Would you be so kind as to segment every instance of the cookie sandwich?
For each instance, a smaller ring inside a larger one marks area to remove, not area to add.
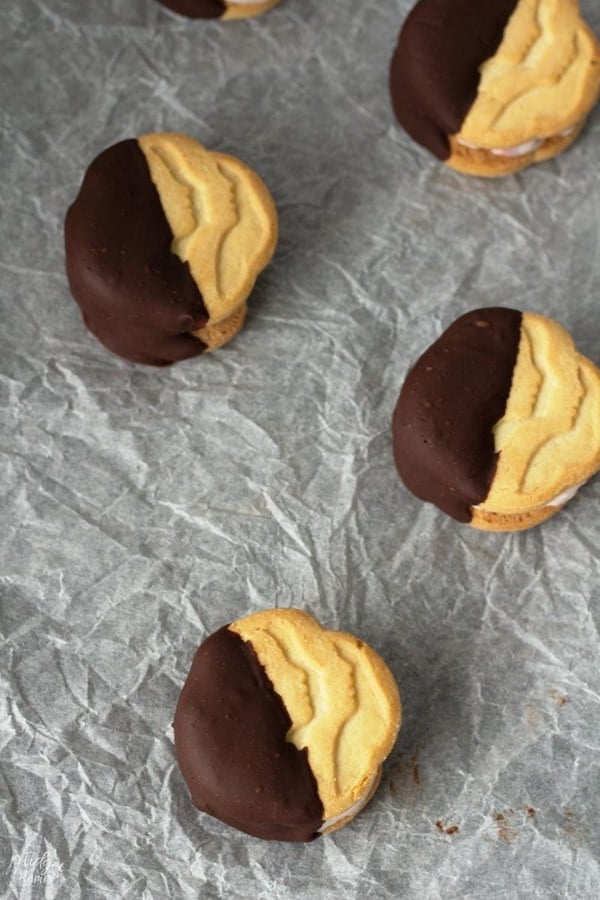
[[[167,365],[222,346],[241,330],[246,314],[246,303],[256,279],[274,254],[278,233],[277,211],[267,187],[255,172],[235,157],[209,150],[190,137],[173,133],[157,133],[122,141],[101,153],[89,166],[76,199],[68,211],[65,223],[66,267],[70,288],[89,330],[112,352],[133,362],[159,366]]]
[[[466,174],[488,177],[507,175],[561,153],[576,140],[600,92],[600,44],[581,16],[577,0],[419,0],[403,25],[391,64],[390,85],[393,107],[398,120],[411,137],[452,168]]]
[[[308,613],[295,609],[271,609],[251,615],[222,628],[207,638],[197,651],[175,711],[174,731],[177,759],[195,806],[229,825],[258,838],[285,841],[308,841],[342,827],[367,805],[379,783],[383,763],[394,745],[401,719],[400,697],[394,678],[378,653],[351,634],[326,630]]]
[[[509,531],[527,529],[553,516],[600,467],[600,370],[577,350],[569,333],[561,325],[542,315],[499,307],[475,310],[459,317],[417,361],[405,379],[393,414],[393,448],[397,470],[408,489],[419,498],[432,503],[457,520],[488,531]]]

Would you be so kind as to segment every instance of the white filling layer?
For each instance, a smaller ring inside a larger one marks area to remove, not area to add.
[[[369,782],[365,790],[359,799],[353,805],[343,812],[325,821],[319,830],[322,833],[338,823],[345,818],[355,816],[366,805],[369,799],[371,791],[375,783],[379,773],[377,772]]]
[[[251,5],[249,4],[258,5],[263,5],[270,1],[268,0],[230,0],[229,5]]]
[[[579,489],[585,482],[582,482],[570,488],[566,489],[560,494],[550,500],[545,506],[550,507],[559,506],[563,505],[573,498]]]
[[[526,155],[536,150],[549,140],[555,138],[566,137],[574,132],[579,125],[576,124],[548,138],[540,139],[532,139],[515,146],[506,148],[485,148],[469,142],[457,137],[457,143],[468,148],[478,150],[486,150],[491,153],[498,156],[515,158]]]
[[[495,155],[506,157],[518,157],[526,155],[536,150],[545,143],[545,139],[533,139],[510,148],[494,148],[490,151]]]
[[[545,504],[538,508],[557,507],[562,506],[574,497],[577,492],[585,483],[585,481],[565,490],[554,497]],[[484,504],[480,504],[472,508],[474,509],[482,509]],[[532,510],[527,510],[524,512],[528,512]]]

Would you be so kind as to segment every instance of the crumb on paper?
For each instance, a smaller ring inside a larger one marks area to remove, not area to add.
[[[445,823],[443,819],[437,819],[435,822],[436,829],[442,834],[447,836],[451,836],[455,834],[460,832],[460,827],[455,824],[448,826]]]

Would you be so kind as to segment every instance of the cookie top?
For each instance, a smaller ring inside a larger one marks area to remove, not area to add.
[[[324,630],[308,613],[293,609],[268,610],[240,620],[210,636],[199,648],[177,706],[174,723],[177,757],[196,806],[243,831],[267,839],[306,841],[346,823],[368,801],[377,784],[381,765],[393,746],[400,723],[400,702],[395,680],[381,659],[373,650],[352,635]]]
[[[590,477],[600,466],[600,374],[591,362],[577,352],[567,330],[546,317],[505,308],[490,308],[473,311],[457,319],[417,362],[407,375],[393,417],[394,458],[403,481],[417,497],[433,503],[456,520],[499,530],[528,526],[548,517],[562,505],[561,496]]]
[[[419,0],[403,26],[391,66],[391,94],[396,115],[411,137],[446,162],[457,149],[450,139],[457,135],[464,146],[494,151],[526,152],[526,142],[561,137],[566,130],[578,128],[597,99],[600,88],[600,56],[598,42],[581,18],[577,0],[448,0]]]
[[[497,150],[511,148],[532,140],[557,137],[581,124],[596,101],[600,90],[600,48],[595,37],[581,17],[578,0],[520,0],[506,26],[500,46],[492,58],[485,61],[481,68],[477,97],[461,127],[459,136],[463,142]]]
[[[277,214],[269,193],[258,175],[234,157],[206,150],[201,144],[184,135],[163,133],[127,140],[108,148],[90,164],[78,195],[67,214],[65,225],[66,261],[70,287],[90,330],[112,351],[131,361],[163,366],[222,345],[238,331],[244,321],[245,303],[257,276],[271,258],[277,239]]]
[[[600,468],[600,371],[590,360],[578,353],[570,335],[559,323],[540,315],[524,311],[522,315],[519,349],[505,411],[494,427],[494,443],[498,461],[490,489],[479,511],[510,515],[547,505],[553,506],[561,495],[584,482]]]

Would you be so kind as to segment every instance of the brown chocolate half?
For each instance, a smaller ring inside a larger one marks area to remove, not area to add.
[[[203,299],[187,265],[171,251],[173,237],[145,158],[137,140],[129,139],[112,146],[99,155],[88,168],[78,195],[67,213],[65,224],[66,267],[71,291],[82,312],[87,327],[108,349],[130,361],[152,365],[166,365],[201,354],[207,347],[190,333],[204,326],[209,318]]]
[[[208,638],[197,651],[177,705],[174,721],[175,743],[178,762],[194,803],[199,809],[244,832],[263,839],[287,841],[309,841],[316,837],[323,822],[323,807],[305,749],[299,750],[285,738],[292,724],[289,714],[249,642],[244,641],[235,633],[224,626]]]
[[[201,18],[205,19],[221,17],[225,11],[226,7],[223,0],[159,0],[157,1],[177,14],[191,18]]]
[[[457,319],[419,359],[406,377],[393,415],[393,443],[396,466],[404,484],[420,499],[433,503],[449,515],[462,522],[469,522],[472,516],[471,507],[484,501],[490,489],[497,462],[492,428],[504,415],[510,391],[520,340],[522,313],[508,308],[488,308],[473,311]]]
[[[480,79],[479,68],[484,61],[494,56],[501,42],[505,28],[519,0],[420,0],[408,16],[401,30],[397,47],[392,59],[390,74],[390,86],[393,108],[400,123],[412,138],[442,160],[448,159],[451,154],[448,136],[458,133],[476,97]]]

